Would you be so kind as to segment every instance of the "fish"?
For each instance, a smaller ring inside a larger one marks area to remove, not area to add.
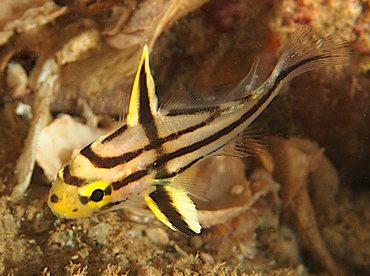
[[[340,65],[350,60],[350,51],[346,42],[321,30],[303,26],[291,37],[282,51],[281,56],[269,77],[260,86],[255,88],[256,71],[257,65],[253,65],[247,76],[234,86],[233,94],[237,96],[233,99],[220,103],[168,108],[159,108],[155,85],[149,62],[149,48],[144,46],[137,72],[133,84],[129,106],[128,114],[119,128],[99,138],[84,148],[60,169],[49,193],[48,204],[54,214],[62,218],[71,218],[84,217],[121,208],[140,198],[144,200],[149,208],[160,221],[173,230],[178,231],[190,236],[201,233],[202,228],[198,219],[197,209],[191,197],[193,186],[202,185],[200,180],[184,177],[185,172],[198,163],[212,156],[219,155],[248,156],[252,150],[253,139],[248,138],[248,127],[263,111],[278,94],[282,87],[294,77],[318,67]]]

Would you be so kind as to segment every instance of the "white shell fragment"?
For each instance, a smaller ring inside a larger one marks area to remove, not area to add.
[[[6,83],[11,92],[13,98],[17,98],[27,94],[28,77],[26,71],[21,64],[17,63],[13,63],[11,62],[7,65],[6,78]]]
[[[39,166],[43,169],[46,176],[49,181],[54,181],[57,173],[64,163],[70,159],[75,154],[84,147],[101,136],[107,133],[109,130],[90,127],[79,122],[74,119],[69,115],[63,114],[49,125],[43,129],[40,135],[36,152],[36,160]]]
[[[280,206],[280,200],[278,196],[280,185],[274,180],[269,172],[271,165],[266,166],[262,165],[255,168],[247,179],[244,172],[245,166],[242,159],[229,156],[215,156],[207,159],[199,164],[192,167],[183,173],[184,176],[207,183],[206,195],[207,201],[195,199],[198,210],[198,214],[199,220],[203,228],[209,228],[209,227],[225,223],[241,214],[250,210],[257,210],[266,196],[274,203]],[[268,217],[267,219],[273,225],[277,225],[277,217]],[[269,155],[268,161],[272,157],[266,152],[259,157],[262,159]],[[269,162],[260,160],[260,163],[264,164]],[[194,189],[198,189],[196,183]]]
[[[89,56],[89,52],[98,47],[100,47],[100,39],[99,32],[93,29],[85,32],[73,38],[65,44],[61,50],[56,53],[56,59],[59,64],[63,65],[75,62]]]
[[[37,143],[40,134],[42,129],[46,125],[50,115],[49,109],[50,103],[55,92],[55,90],[59,89],[59,67],[53,59],[48,59],[44,64],[36,83],[37,94],[34,100],[33,111],[33,117],[27,138],[26,138],[24,150],[17,161],[16,168],[16,172],[18,183],[15,187],[11,195],[11,200],[17,200],[24,195],[30,183],[34,167]]]

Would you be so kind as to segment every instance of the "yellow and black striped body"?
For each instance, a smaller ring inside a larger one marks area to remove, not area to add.
[[[341,63],[348,59],[346,47],[332,38],[315,33],[311,30],[302,30],[289,42],[272,74],[263,85],[253,91],[245,91],[241,98],[222,104],[212,106],[176,109],[165,111],[158,110],[153,78],[150,72],[148,50],[145,46],[133,87],[130,103],[130,109],[125,124],[114,132],[100,138],[85,148],[61,169],[51,190],[48,204],[57,216],[68,218],[87,216],[104,211],[116,209],[138,197],[143,197],[150,208],[159,219],[172,229],[191,235],[201,231],[194,204],[188,196],[187,189],[176,182],[183,172],[195,164],[212,155],[225,154],[225,146],[246,129],[277,95],[282,85],[297,75],[320,65],[329,65]],[[237,89],[246,90],[243,80]]]

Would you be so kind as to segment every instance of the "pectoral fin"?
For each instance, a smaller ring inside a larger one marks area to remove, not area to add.
[[[145,196],[145,200],[148,206],[160,221],[162,221],[165,225],[174,230],[178,230],[187,235],[193,235],[201,233],[201,227],[198,221],[197,211],[195,205],[189,197],[186,191],[170,185],[156,185],[153,192]]]

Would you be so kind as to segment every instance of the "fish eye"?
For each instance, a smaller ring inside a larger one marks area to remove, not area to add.
[[[112,189],[110,183],[107,182],[102,180],[97,180],[99,181],[94,181],[87,184],[79,188],[79,198],[81,203],[87,207],[95,208],[99,208],[103,206],[108,203],[111,197]]]
[[[90,197],[90,199],[94,202],[98,202],[102,200],[104,196],[104,191],[100,189],[95,189],[97,190],[94,190]]]

